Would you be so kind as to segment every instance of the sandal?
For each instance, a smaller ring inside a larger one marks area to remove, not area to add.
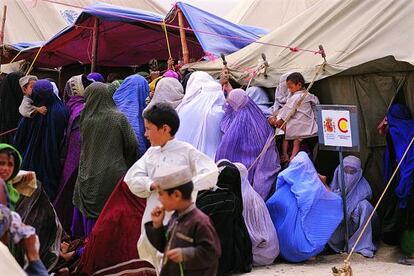
[[[399,264],[406,265],[414,265],[414,258],[406,256],[402,256],[398,261]]]

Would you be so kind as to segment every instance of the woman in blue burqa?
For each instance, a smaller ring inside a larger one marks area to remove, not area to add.
[[[37,114],[32,118],[22,118],[19,124],[15,138],[15,145],[19,152],[22,153],[23,161],[21,169],[35,172],[38,180],[40,180],[50,200],[53,201],[56,196],[59,186],[62,169],[60,157],[64,138],[64,133],[67,125],[69,114],[65,106],[53,92],[53,86],[49,80],[38,80],[33,87],[32,97],[34,106],[46,106],[48,110],[46,115]]]
[[[342,203],[340,196],[330,191],[322,181],[323,177],[318,174],[314,166],[308,156],[305,152],[299,152],[297,156],[291,161],[288,167],[278,175],[276,186],[276,191],[266,203],[279,238],[280,255],[286,260],[290,262],[301,262],[313,257],[322,252],[331,236],[343,218]]]
[[[350,252],[353,247],[365,224],[373,210],[373,205],[368,201],[372,199],[372,191],[370,186],[366,179],[363,176],[363,172],[361,166],[361,160],[354,156],[348,156],[343,159],[344,173],[344,178],[346,198],[347,215],[346,219],[348,224],[348,233],[349,239],[347,252]],[[375,223],[370,222],[362,237],[356,247],[355,252],[359,253],[366,257],[373,257],[376,250],[373,240],[372,230]],[[338,253],[345,250],[345,224],[341,223],[329,241],[330,247]],[[335,171],[333,180],[330,186],[333,192],[334,192],[341,196],[341,179],[340,181],[341,169],[339,165]],[[375,215],[374,220],[378,219]]]
[[[147,80],[143,77],[139,75],[135,74],[130,76],[125,79],[121,85],[115,92],[113,96],[113,99],[119,111],[120,111],[125,115],[129,122],[137,138],[138,142],[138,150],[137,154],[139,159],[143,155],[149,146],[148,140],[144,136],[145,131],[144,126],[144,120],[142,116],[142,113],[146,106],[146,102],[145,101],[149,94],[149,86]]]
[[[382,226],[383,238],[386,243],[399,243],[402,251],[405,255],[398,262],[406,265],[414,265],[414,192],[413,188],[414,180],[414,144],[409,150],[399,169],[393,188],[390,192],[385,203],[386,208]],[[402,158],[414,135],[414,120],[409,109],[404,104],[392,104],[387,114],[388,125],[387,144],[385,155],[384,174],[385,182],[388,182],[398,163]]]

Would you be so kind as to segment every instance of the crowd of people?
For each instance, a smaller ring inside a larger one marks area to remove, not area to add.
[[[289,262],[303,262],[325,251],[340,252],[349,251],[356,244],[356,251],[366,257],[373,257],[376,251],[374,233],[379,231],[377,215],[370,223],[358,245],[356,241],[373,210],[371,187],[364,177],[360,158],[352,155],[345,157],[343,170],[338,166],[331,181],[316,171],[312,154],[318,129],[314,109],[319,99],[305,90],[305,80],[298,71],[283,75],[275,92],[275,100],[272,104],[266,91],[261,87],[232,88],[226,75],[217,81],[205,72],[187,73],[184,77],[170,68],[163,75],[140,73],[105,83],[100,73],[84,74],[70,77],[61,94],[53,81],[19,73],[11,73],[2,80],[0,91],[0,230],[1,268],[6,267],[11,275],[46,275],[53,272],[59,275],[101,275],[129,273],[135,275],[225,275],[249,272],[253,266],[271,265],[279,257]],[[406,255],[399,261],[404,264],[414,264],[414,197],[411,189],[414,177],[413,153],[403,165],[395,193],[390,194],[388,201],[394,202],[400,223],[388,217],[395,224],[384,230],[386,237],[401,237],[401,247]],[[393,104],[387,116],[388,138],[386,181],[396,163],[402,156],[414,129],[414,121],[405,105]],[[340,174],[344,173],[347,210],[344,218],[341,195]],[[345,242],[345,220],[348,225],[349,243]],[[17,127],[15,134],[8,131]],[[279,135],[274,139],[275,128]]]

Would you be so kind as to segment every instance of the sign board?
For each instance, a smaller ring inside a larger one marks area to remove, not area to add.
[[[322,149],[341,151],[359,151],[359,132],[357,110],[356,106],[344,105],[317,105],[316,108],[318,127],[318,131],[319,143]]]

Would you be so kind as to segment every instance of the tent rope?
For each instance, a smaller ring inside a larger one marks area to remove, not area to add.
[[[303,101],[308,94],[314,83],[319,75],[321,74],[327,63],[325,60],[319,67],[314,76],[312,80],[302,96],[299,99],[296,103],[294,109],[291,110],[286,119],[283,123],[280,129],[283,129],[295,114]],[[249,167],[248,170],[249,172],[257,162],[267,150],[271,145],[273,141],[276,137],[279,134],[277,129],[276,128],[275,133],[275,134],[270,137],[269,138],[267,142],[258,156],[252,163]]]
[[[31,64],[26,73],[26,76],[30,74],[30,73],[33,68],[34,64],[36,61],[40,53],[43,48],[43,44],[39,49],[36,55]]]
[[[0,133],[0,137],[8,134],[11,133],[15,132],[17,129],[18,128],[13,128],[15,129],[11,129],[2,133]]]
[[[348,272],[351,271],[350,260],[356,248],[367,228],[371,222],[372,219],[376,211],[384,197],[399,170],[402,163],[405,159],[408,153],[414,142],[414,136],[413,136],[402,157],[393,173],[386,186],[375,206],[358,237],[355,243],[347,257],[344,261],[344,266],[343,268],[338,270],[339,269],[334,268],[334,270],[343,272],[344,273],[348,273],[348,276],[349,275],[353,275]],[[334,275],[338,275],[336,274],[334,272]]]
[[[163,20],[163,24],[162,27],[164,31],[165,35],[166,42],[169,56],[170,60],[172,57],[171,50],[169,41],[168,34],[166,26],[165,20]]]

